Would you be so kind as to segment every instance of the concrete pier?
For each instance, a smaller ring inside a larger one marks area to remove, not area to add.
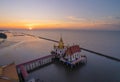
[[[44,57],[43,57],[33,60],[32,60],[28,62],[23,63],[16,66],[17,67],[17,71],[19,76],[19,79],[23,79],[25,80],[27,77],[28,75],[29,77],[29,73],[36,69],[40,68],[40,67],[44,66],[53,62],[53,57],[54,59],[55,55],[49,55]],[[23,81],[23,80],[22,80],[22,81]]]
[[[88,52],[93,53],[97,55],[105,57],[109,59],[114,60],[120,62],[120,59],[118,58],[117,58],[107,55],[97,52],[87,49],[83,48],[80,49]]]
[[[50,55],[43,57],[33,60],[29,61],[30,62],[27,62],[17,65],[17,69],[20,70],[20,66],[24,66],[25,69],[27,69],[25,70],[29,72],[35,69],[43,66],[49,63],[53,62],[53,57],[54,59],[55,55]]]

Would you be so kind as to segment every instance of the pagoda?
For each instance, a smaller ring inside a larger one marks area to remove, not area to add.
[[[65,47],[64,44],[62,37],[61,36],[57,46],[55,44],[54,46],[54,50],[53,48],[52,54],[55,54],[56,56],[56,58],[60,58],[64,56],[65,52],[67,49],[66,45]]]
[[[70,66],[74,66],[79,63],[86,63],[86,61],[87,57],[85,55],[81,54],[81,49],[79,45],[77,45],[65,46],[63,40],[61,36],[57,46],[55,45],[54,44],[54,48],[51,53],[54,55],[55,55],[55,59],[59,59],[59,61],[63,61],[62,62],[67,64],[68,65],[69,63]]]

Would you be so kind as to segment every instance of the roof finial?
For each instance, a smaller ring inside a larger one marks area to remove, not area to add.
[[[64,48],[64,43],[63,42],[62,35],[61,35],[59,43],[59,48]]]

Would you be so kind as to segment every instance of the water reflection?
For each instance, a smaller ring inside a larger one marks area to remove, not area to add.
[[[88,82],[94,82],[92,81],[99,82],[120,82],[120,77],[119,79],[120,72],[119,70],[120,66],[119,62],[114,61],[86,52],[81,52],[86,55],[87,55],[87,64],[74,70],[69,70],[64,66],[60,64],[55,64],[57,63],[52,64],[41,69],[37,70],[30,74],[30,77],[34,77],[39,78],[42,80],[45,80],[45,82]],[[30,31],[32,32],[21,31],[27,33],[31,33],[31,34],[48,38],[58,40],[61,32],[66,45],[69,44],[80,44],[80,46],[106,54],[110,55],[111,56],[119,57],[120,59],[120,46],[119,41],[120,43],[120,37],[117,35],[120,35],[120,32],[100,32],[72,31]],[[0,65],[14,61],[18,64],[24,62],[38,58],[43,56],[48,55],[52,48],[54,44],[53,42],[43,40],[36,38],[35,38],[28,36],[24,36],[14,37],[10,36],[9,41],[13,41],[18,43],[22,41],[23,41],[20,45],[7,47],[0,50]]]

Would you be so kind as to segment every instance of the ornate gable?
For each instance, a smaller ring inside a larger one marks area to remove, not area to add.
[[[77,52],[80,52],[81,50],[79,46],[80,45],[74,45],[72,46],[68,48],[67,47],[66,54],[67,55],[72,55]]]

